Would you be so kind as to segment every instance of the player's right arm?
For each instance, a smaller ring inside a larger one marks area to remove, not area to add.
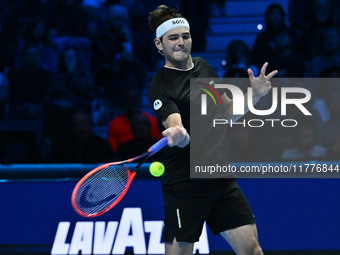
[[[190,140],[190,137],[185,128],[183,127],[182,122],[181,115],[178,113],[172,113],[162,123],[166,130],[162,132],[163,136],[166,136],[168,139],[168,144],[170,147],[177,146],[181,148],[182,148],[188,145]]]

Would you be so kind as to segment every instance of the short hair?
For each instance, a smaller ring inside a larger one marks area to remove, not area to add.
[[[177,7],[177,9],[171,8],[165,5],[161,5],[157,7],[157,9],[151,12],[150,13],[148,19],[148,23],[151,30],[155,33],[158,26],[162,24],[164,22],[170,19],[175,18],[184,18],[180,12],[179,11]]]

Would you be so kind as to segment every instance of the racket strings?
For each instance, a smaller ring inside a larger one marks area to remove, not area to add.
[[[106,209],[117,200],[124,191],[127,185],[129,177],[128,168],[124,165],[111,165],[104,168],[93,174],[82,183],[79,188],[76,194],[75,201],[77,205],[79,210],[88,215],[96,214]]]

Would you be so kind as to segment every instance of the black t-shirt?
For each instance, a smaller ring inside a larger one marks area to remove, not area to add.
[[[157,117],[159,128],[162,132],[165,129],[161,122],[165,121],[170,114],[177,113],[181,115],[183,126],[190,135],[190,78],[212,78],[219,79],[218,75],[204,59],[196,56],[193,60],[194,67],[188,70],[182,70],[164,67],[154,76],[150,84],[148,92],[148,99]],[[166,171],[162,177],[162,184],[171,184],[190,180],[190,147],[189,145],[183,148],[175,147],[165,147],[164,163]],[[229,154],[229,151],[225,153]]]

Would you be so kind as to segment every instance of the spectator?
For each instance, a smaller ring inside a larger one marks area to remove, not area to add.
[[[45,15],[46,5],[43,1],[39,0],[22,0],[18,1],[2,0],[0,4],[0,19],[1,33],[11,45],[11,46],[15,48],[18,41],[19,36],[23,31],[27,23],[31,20]]]
[[[68,120],[69,127],[68,132],[62,134],[59,140],[55,140],[52,145],[51,162],[58,163],[105,163],[114,161],[114,154],[108,141],[101,137],[94,134],[92,126],[91,115],[89,111],[81,107],[77,107],[72,110]]]
[[[94,94],[94,87],[93,78],[91,72],[83,67],[79,57],[79,51],[74,47],[66,47],[61,53],[58,60],[58,72],[53,78],[53,83],[49,91],[49,99],[52,105],[60,106],[58,107],[63,108],[70,108],[76,105],[81,105],[86,107],[90,107]]]
[[[150,44],[148,40],[145,40],[145,38],[154,38],[155,36],[149,28],[145,20],[151,10],[152,11],[157,5],[157,1],[144,1],[131,0],[127,1],[120,1],[123,6],[127,9],[130,16],[130,22],[131,32],[133,43],[132,42],[134,56],[146,64],[148,70],[152,71],[156,68],[158,63],[163,60],[162,56],[154,49],[154,45]],[[181,5],[181,0],[172,0],[174,6]]]
[[[325,101],[326,101],[325,96],[325,88],[329,85],[327,84],[335,81],[331,78],[339,78],[340,76],[340,67],[331,67],[324,70],[323,70],[319,77],[323,78],[322,83],[319,85],[317,93],[317,97],[314,102],[313,106],[313,110],[316,112],[318,117],[321,122],[326,122],[328,121],[330,117],[330,113]]]
[[[126,8],[118,4],[116,4],[109,7],[108,10],[100,10],[103,16],[101,24],[97,24],[97,28],[92,31],[90,35],[92,46],[93,59],[92,60],[92,66],[95,68],[101,68],[108,63],[105,62],[109,59],[133,59],[133,52],[131,30],[129,22],[130,18],[129,14]]]
[[[332,67],[340,67],[340,31],[338,27],[333,26],[325,28],[322,35],[322,53],[318,56],[312,59],[308,64],[306,70],[305,77],[320,77],[321,73],[326,69]]]
[[[190,23],[190,32],[193,38],[195,38],[195,42],[192,47],[192,51],[195,52],[205,51],[206,45],[206,37],[205,39],[206,32],[209,28],[209,20],[211,12],[212,6],[212,1],[198,0],[188,0],[183,2],[183,15],[187,18]]]
[[[98,126],[107,127],[108,126],[111,119],[111,112],[110,107],[105,94],[104,88],[100,87],[98,87],[97,86],[94,101],[93,99],[91,107],[92,109],[92,118],[93,124],[94,126]]]
[[[310,24],[309,25],[309,21],[311,18],[311,5],[312,1],[308,0],[289,0],[288,5],[288,16],[290,25],[296,36],[296,37],[299,41],[302,40],[306,32],[309,28]]]
[[[339,13],[340,3],[336,0],[293,0],[295,1],[289,0],[289,11],[290,23],[295,32],[298,45],[298,51],[302,53],[307,57],[309,61],[322,53],[322,43],[323,32],[327,27],[334,26],[340,27],[340,17]]]
[[[92,37],[93,55],[92,63],[94,67],[95,83],[97,87],[103,88],[110,107],[111,115],[113,115],[114,109],[123,105],[123,95],[122,91],[127,87],[136,87],[140,90],[142,90],[146,87],[147,71],[146,66],[134,56],[133,47],[132,33],[129,22],[130,18],[127,10],[123,5],[115,4],[108,7],[107,17],[105,18],[101,28],[96,35],[95,32]],[[105,14],[102,9],[103,15]]]
[[[317,144],[317,139],[316,135],[317,131],[315,123],[313,117],[303,117],[298,122],[298,126],[294,130],[294,143],[291,148],[284,150],[282,154],[281,158],[285,160],[299,160],[303,161],[314,160],[320,160],[324,159],[327,153],[327,149]]]
[[[116,152],[121,144],[134,138],[134,136],[131,130],[130,125],[132,116],[136,115],[141,113],[147,117],[150,123],[150,136],[155,139],[159,139],[163,137],[162,136],[159,130],[157,125],[157,121],[155,117],[146,112],[141,109],[141,94],[139,90],[135,89],[129,89],[125,91],[124,100],[125,98],[125,112],[119,115],[112,119],[109,125],[108,135],[108,139],[111,145],[113,150]]]
[[[314,57],[317,51],[317,47],[319,46],[320,38],[321,27],[328,23],[329,23],[330,13],[329,5],[328,1],[320,0],[313,1],[307,0],[290,0],[288,5],[289,11],[288,13],[289,17],[290,24],[295,36],[298,50],[300,52],[309,60]],[[317,31],[317,35],[315,34]]]
[[[275,37],[282,29],[286,27],[285,22],[285,13],[283,7],[279,4],[273,3],[266,9],[265,14],[265,26],[264,30],[257,35],[253,48],[253,53],[255,64],[258,66],[260,66],[269,59],[276,47],[275,41]]]
[[[279,70],[279,76],[282,77],[303,77],[306,70],[306,60],[304,56],[295,50],[293,42],[293,36],[291,30],[288,28],[284,28],[276,34],[274,38],[274,42],[276,46],[271,57],[269,58],[269,62],[272,66],[273,69]]]
[[[44,68],[54,73],[57,71],[57,61],[58,55],[56,47],[53,40],[53,34],[52,30],[49,26],[45,18],[41,17],[27,21],[25,25],[22,33],[18,40],[16,50],[17,50],[16,57],[16,67],[23,67],[23,61],[20,53],[25,46],[30,44],[34,44],[38,46],[42,53],[42,64]]]
[[[1,71],[6,68],[12,67],[14,66],[15,58],[15,44],[12,43],[1,31],[1,24],[0,27],[0,69]]]
[[[5,0],[1,1],[0,2],[0,35],[1,46],[3,46],[3,41],[12,48],[12,50],[15,50],[16,45],[21,26],[21,23],[18,18],[13,15],[13,1]],[[1,54],[7,52],[2,49],[1,49]],[[12,52],[11,56],[14,57],[14,53]],[[3,61],[1,57],[1,62]]]
[[[89,36],[86,29],[88,22],[88,18],[84,9],[82,5],[82,0],[59,0],[55,1],[49,1],[48,11],[44,11],[48,14],[48,20],[51,25],[53,29],[55,29],[58,36],[86,37]]]
[[[340,89],[339,84],[334,83],[330,84],[327,84],[327,86],[324,86],[324,97],[326,105],[329,111],[330,116],[328,122],[320,122],[318,128],[318,144],[327,148],[328,152],[327,155],[327,159],[339,159],[339,146],[340,124],[340,100],[339,102],[340,94]]]
[[[320,75],[321,78],[340,78],[340,67],[332,66],[331,67],[324,69]]]
[[[121,144],[118,148],[117,154],[120,159],[123,160],[134,157],[143,153],[155,143],[158,140],[150,136],[150,127],[151,129],[150,123],[148,117],[141,113],[137,113],[131,117],[130,122],[130,126],[131,132],[133,136],[133,139],[127,141]],[[162,161],[162,150],[156,154],[148,159],[148,162],[158,161]]]
[[[8,77],[10,96],[10,119],[33,120],[39,120],[44,121],[46,114],[44,108],[46,101],[46,93],[48,86],[50,86],[52,74],[47,70],[42,67],[42,54],[40,48],[36,45],[27,45],[23,50],[23,58],[25,63],[25,67],[12,69],[8,72]]]
[[[99,68],[95,74],[95,83],[97,87],[104,89],[104,93],[109,104],[111,113],[117,108],[123,105],[124,96],[124,92],[123,92],[125,88],[133,88],[142,91],[146,86],[147,81],[146,68],[142,62],[132,57],[127,58],[127,56],[123,54],[124,55],[117,55],[114,59],[109,55],[107,59],[103,65]]]
[[[79,55],[77,49],[74,47],[66,47],[61,53],[58,60],[58,73],[54,75],[52,83],[48,90],[47,94],[49,115],[47,126],[47,135],[54,139],[53,137],[61,131],[59,130],[64,130],[65,124],[65,114],[71,109],[76,106],[81,106],[89,109],[93,100],[95,91],[92,75],[89,70],[84,69],[79,59]]]
[[[327,159],[330,160],[334,160],[338,161],[340,156],[340,131],[338,134],[333,141],[333,142],[329,148],[329,151],[327,155]]]
[[[29,0],[11,1],[9,0],[7,4],[6,5],[7,13],[8,17],[5,17],[7,25],[8,25],[12,28],[16,27],[15,32],[18,28],[20,30],[24,28],[25,25],[28,21],[39,17],[43,17],[46,13],[47,7],[45,1],[37,0]],[[11,23],[13,24],[8,24]]]
[[[98,8],[107,0],[83,0],[83,3],[84,7],[89,8]]]
[[[332,6],[330,0],[313,0],[311,7],[311,20],[309,20],[309,28],[306,32],[307,36],[307,47],[309,51],[307,56],[312,59],[323,53],[322,52],[324,30],[328,27],[334,25],[332,14]]]
[[[213,0],[212,3],[212,10],[211,10],[213,18],[214,17],[225,17],[226,15],[226,8],[225,3],[226,5],[226,0]]]
[[[245,42],[241,40],[234,40],[227,46],[226,53],[226,59],[225,57],[226,63],[226,70],[224,74],[224,77],[234,77],[238,76],[243,78],[248,77],[247,71],[248,67],[252,69],[255,76],[258,75],[258,67],[253,65],[252,60],[251,52],[249,48]]]

